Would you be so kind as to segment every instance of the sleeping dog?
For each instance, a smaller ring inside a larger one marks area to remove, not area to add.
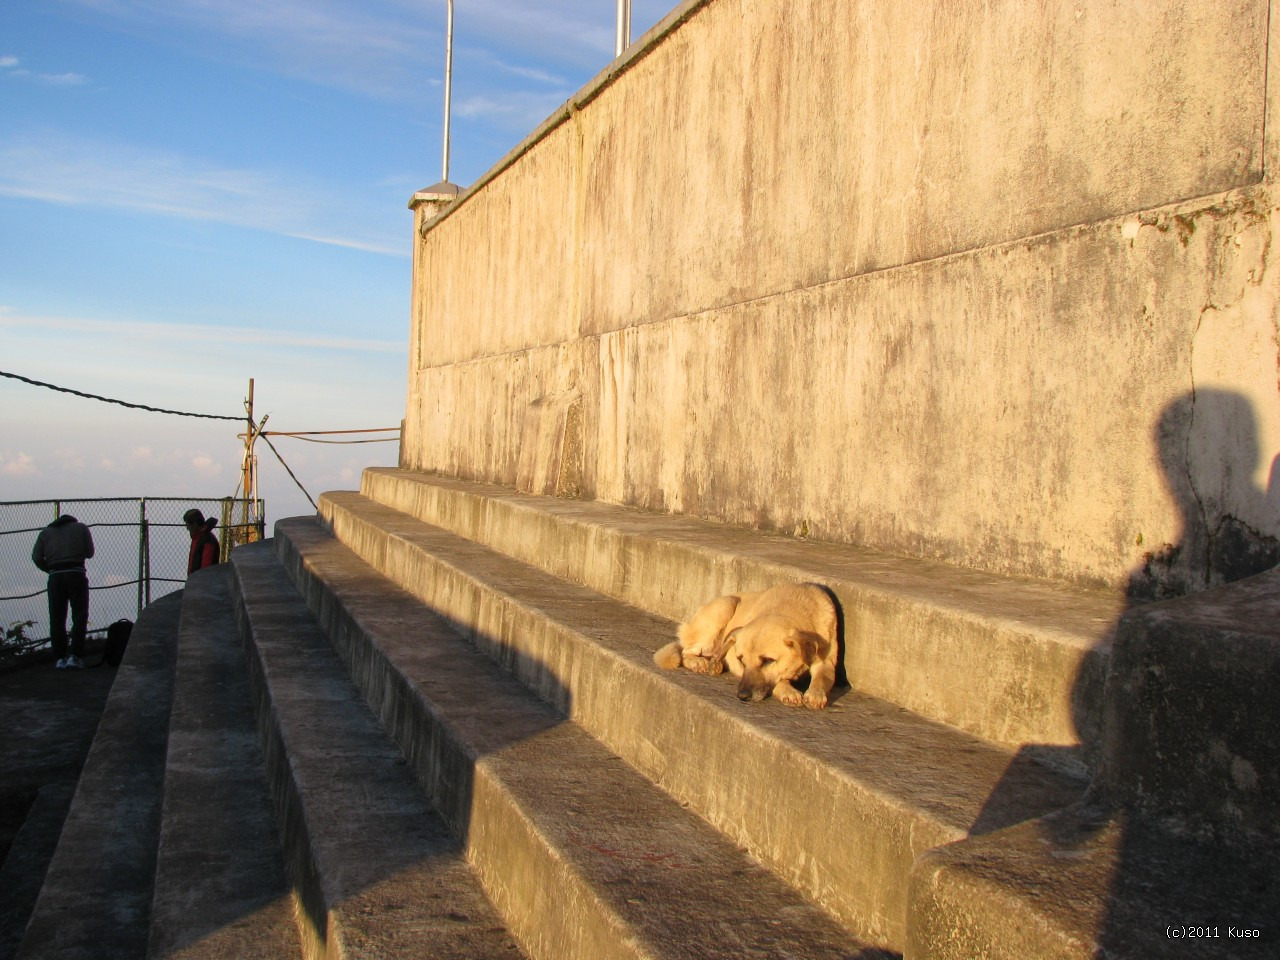
[[[737,695],[741,701],[757,702],[771,694],[786,705],[823,709],[835,680],[838,654],[836,609],[829,593],[812,583],[776,586],[765,591],[718,597],[699,609],[677,632],[678,640],[666,645],[654,655],[655,664],[667,670],[682,666],[695,672],[718,676],[726,666],[739,681]],[[809,687],[803,694],[791,684],[808,673]]]

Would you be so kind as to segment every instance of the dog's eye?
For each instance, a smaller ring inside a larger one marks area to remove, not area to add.
[[[775,658],[766,657],[762,657],[760,661],[760,666],[766,666],[771,664],[775,662]]]

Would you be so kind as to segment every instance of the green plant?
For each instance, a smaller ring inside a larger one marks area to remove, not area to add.
[[[27,645],[30,641],[26,634],[27,630],[36,624],[34,620],[12,621],[4,632],[4,646],[22,647]]]

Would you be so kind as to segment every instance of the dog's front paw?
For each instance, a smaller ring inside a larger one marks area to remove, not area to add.
[[[800,692],[787,683],[783,683],[776,686],[773,692],[774,697],[786,705],[796,707],[801,706],[804,700]]]
[[[706,663],[706,672],[712,676],[717,676],[723,673],[725,665],[723,659],[708,659]]]
[[[803,703],[806,708],[818,710],[825,709],[828,703],[827,693],[823,691],[816,691],[811,689],[804,694]]]
[[[711,662],[704,657],[693,655],[685,657],[683,662],[685,667],[692,672],[700,674],[714,674],[711,669]]]

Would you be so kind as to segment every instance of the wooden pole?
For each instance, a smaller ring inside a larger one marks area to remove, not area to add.
[[[248,395],[245,405],[248,422],[245,437],[245,449],[243,458],[241,487],[244,498],[242,509],[242,525],[237,538],[248,543],[251,519],[250,514],[250,504],[253,493],[253,485],[254,481],[252,465],[254,441],[256,437],[254,414],[254,378],[249,378]]]

